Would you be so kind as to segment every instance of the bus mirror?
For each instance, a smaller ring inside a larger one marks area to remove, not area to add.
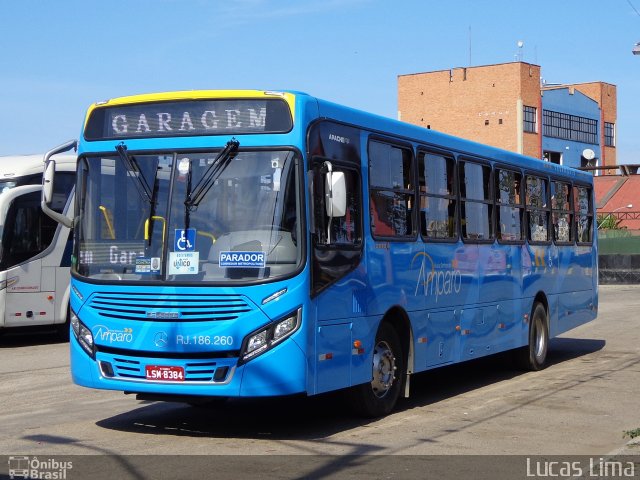
[[[344,172],[329,171],[326,175],[325,189],[326,195],[326,213],[329,218],[343,217],[346,213],[346,185]]]
[[[53,149],[47,152],[44,157],[44,169],[42,183],[41,208],[46,215],[70,229],[74,221],[66,216],[51,209],[50,205],[53,199],[55,167],[55,161],[50,159],[53,155],[65,152],[72,149],[76,150],[77,146],[77,140],[72,140]]]
[[[52,201],[53,197],[53,184],[55,172],[55,160],[49,160],[45,165],[43,176],[42,196],[42,200],[45,204],[50,205]]]

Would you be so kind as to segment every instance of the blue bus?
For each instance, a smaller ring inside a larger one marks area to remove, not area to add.
[[[598,294],[593,182],[590,174],[341,106],[299,92],[218,90],[163,93],[125,97],[94,104],[88,110],[79,142],[75,216],[56,219],[73,227],[74,243],[71,270],[71,371],[75,384],[138,394],[138,398],[186,401],[306,394],[343,390],[356,411],[371,418],[391,412],[401,395],[409,395],[409,378],[415,373],[513,349],[518,364],[535,371],[544,367],[550,338],[596,318]],[[77,145],[74,140],[47,153],[42,205],[47,210],[55,167],[47,158]]]

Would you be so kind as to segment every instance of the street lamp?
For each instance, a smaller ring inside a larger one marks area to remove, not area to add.
[[[629,209],[633,208],[633,204],[628,204],[628,205],[616,208],[614,211],[608,213],[602,220],[598,226],[598,229],[604,224],[607,219],[619,210],[623,209],[624,208],[629,208]]]
[[[633,55],[640,55],[640,42],[639,42],[635,44],[632,50]]]

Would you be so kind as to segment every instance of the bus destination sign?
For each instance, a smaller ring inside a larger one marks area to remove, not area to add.
[[[132,138],[165,137],[254,133],[284,133],[290,131],[292,127],[291,114],[287,103],[280,99],[236,99],[208,100],[196,100],[148,103],[98,107],[91,114],[87,122],[84,134],[86,140],[102,140]]]

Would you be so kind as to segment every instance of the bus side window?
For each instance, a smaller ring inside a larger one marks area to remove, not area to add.
[[[574,202],[576,229],[576,240],[578,243],[587,244],[593,242],[593,206],[591,194],[591,189],[587,187],[577,186],[574,189]]]
[[[414,237],[415,233],[412,210],[415,203],[415,196],[412,165],[413,157],[411,150],[372,140],[369,144],[369,170],[371,227],[374,238]]]
[[[555,181],[552,184],[552,220],[554,235],[554,241],[561,244],[566,243],[572,243],[574,239],[573,228],[573,213],[571,205],[572,196],[571,193],[571,185],[563,182]]]
[[[346,214],[341,217],[334,217],[331,221],[327,215],[324,200],[327,194],[325,190],[324,171],[320,165],[313,169],[313,196],[314,202],[313,206],[315,230],[319,244],[327,244],[327,230],[331,228],[331,238],[330,245],[338,246],[343,245],[360,245],[362,240],[361,227],[361,197],[359,185],[359,177],[353,169],[343,168],[333,163],[333,172],[343,172],[345,176],[346,192],[347,197],[346,206]]]
[[[462,235],[465,240],[482,242],[493,240],[494,236],[493,225],[493,196],[491,192],[491,166],[464,160],[459,163],[459,180],[461,203],[461,216]]]
[[[495,174],[496,188],[497,219],[498,229],[497,233],[499,240],[504,242],[511,241],[522,241],[522,236],[523,212],[524,207],[520,193],[521,179],[521,173],[515,171],[503,169],[497,169]]]
[[[61,214],[68,200],[70,194],[75,182],[75,172],[56,172],[54,182],[54,186],[53,199],[51,205],[51,209]]]
[[[455,165],[455,160],[450,157],[446,157],[439,154],[426,153],[420,152],[418,156],[418,166],[420,201],[420,223],[421,233],[424,238],[435,239],[457,239],[458,235],[457,231]]]
[[[527,175],[525,182],[525,199],[527,214],[527,224],[528,240],[534,243],[539,242],[550,242],[549,222],[548,181],[546,179],[539,177]]]
[[[16,198],[8,209],[2,239],[2,268],[9,268],[19,264],[35,256],[43,251],[50,245],[55,233],[57,223],[44,214],[40,207],[40,192],[32,192]]]

